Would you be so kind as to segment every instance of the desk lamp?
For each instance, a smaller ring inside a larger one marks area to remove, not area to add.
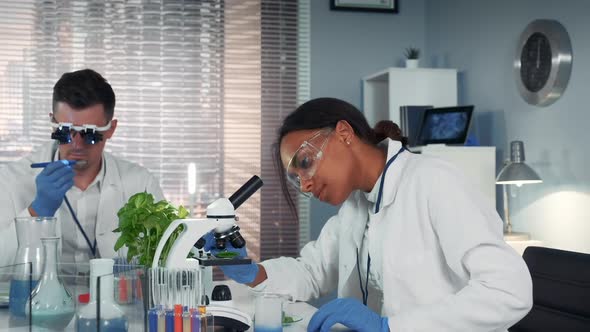
[[[520,240],[525,241],[529,239],[529,235],[526,233],[522,233],[512,232],[512,226],[509,211],[509,204],[507,190],[507,185],[514,184],[519,187],[524,184],[542,183],[542,181],[538,174],[531,168],[525,164],[525,158],[524,145],[522,141],[511,141],[511,154],[510,161],[506,163],[499,173],[496,179],[496,184],[503,184],[503,198],[505,221],[506,223],[504,233],[505,240]]]

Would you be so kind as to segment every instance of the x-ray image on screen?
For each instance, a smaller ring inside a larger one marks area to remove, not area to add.
[[[458,136],[463,132],[467,121],[467,113],[456,113],[436,114],[429,117],[425,123],[425,129],[424,134],[432,139],[437,140],[456,138]]]
[[[471,117],[473,106],[457,106],[459,107],[435,108],[427,110],[424,116],[420,134],[420,139],[423,144],[435,143],[456,144],[463,144],[465,141]]]

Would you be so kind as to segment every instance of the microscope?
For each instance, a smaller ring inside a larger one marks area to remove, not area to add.
[[[169,269],[191,269],[200,272],[201,278],[199,282],[203,290],[203,275],[206,267],[222,265],[230,265],[251,264],[251,258],[219,258],[209,255],[200,255],[194,258],[187,258],[194,246],[200,249],[205,245],[203,237],[213,229],[217,248],[224,249],[229,241],[234,248],[243,248],[246,243],[240,232],[235,211],[239,207],[264,184],[258,176],[254,176],[241,187],[229,198],[220,198],[216,200],[207,207],[207,217],[198,219],[179,219],[172,222],[164,233],[157,247],[151,269],[156,269],[163,249],[167,241],[176,229],[182,225],[183,229],[173,244],[165,261],[162,266]],[[237,331],[247,330],[252,324],[251,317],[235,308],[210,305],[205,309],[215,316],[215,325],[225,326]],[[210,289],[205,289],[205,293],[210,296]]]

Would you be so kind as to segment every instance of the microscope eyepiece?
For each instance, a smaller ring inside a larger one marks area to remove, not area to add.
[[[243,185],[233,194],[229,197],[229,201],[231,202],[235,209],[237,209],[249,198],[259,189],[263,186],[263,181],[257,176],[255,175],[251,178]]]

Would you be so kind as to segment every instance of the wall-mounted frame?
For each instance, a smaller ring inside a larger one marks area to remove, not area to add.
[[[397,0],[330,0],[331,8],[333,10],[360,11],[377,12],[398,13],[398,9]]]

